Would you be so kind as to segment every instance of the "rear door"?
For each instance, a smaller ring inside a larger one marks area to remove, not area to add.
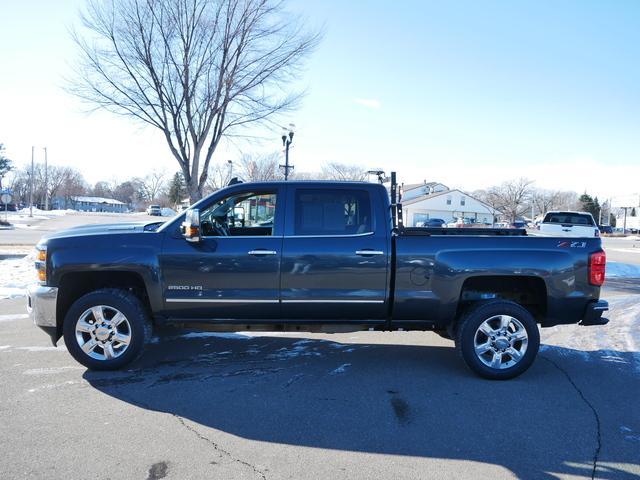
[[[281,268],[281,297],[283,317],[291,319],[381,319],[386,316],[387,282],[389,257],[387,231],[376,192],[363,187],[344,186],[318,187],[299,185],[291,185],[287,194],[287,209]]]

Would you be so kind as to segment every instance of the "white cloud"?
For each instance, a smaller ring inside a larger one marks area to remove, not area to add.
[[[356,98],[355,97],[354,102],[362,106],[372,109],[380,109],[382,105],[380,101],[376,99]]]

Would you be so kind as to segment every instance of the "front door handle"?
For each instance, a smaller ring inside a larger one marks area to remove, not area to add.
[[[369,256],[380,255],[384,255],[384,251],[376,250],[366,249],[364,250],[357,250],[355,253],[360,256]]]
[[[277,253],[276,251],[272,250],[256,249],[258,250],[252,250],[248,252],[248,255],[256,256],[269,255],[276,255]]]

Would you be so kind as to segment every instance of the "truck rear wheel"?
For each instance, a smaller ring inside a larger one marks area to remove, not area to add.
[[[70,354],[81,364],[92,370],[113,370],[121,368],[134,360],[142,353],[144,345],[152,335],[151,326],[147,312],[140,300],[130,292],[118,289],[100,289],[85,295],[74,302],[65,316],[63,328],[65,344]]]
[[[539,349],[540,338],[537,324],[530,312],[515,302],[499,300],[481,304],[467,312],[460,322],[456,338],[456,346],[468,367],[483,378],[502,380],[513,378],[521,374],[531,366]]]

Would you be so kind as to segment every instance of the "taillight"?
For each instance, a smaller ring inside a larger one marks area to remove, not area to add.
[[[603,250],[590,255],[589,260],[589,284],[596,286],[602,286],[605,280],[606,258],[606,254]]]

